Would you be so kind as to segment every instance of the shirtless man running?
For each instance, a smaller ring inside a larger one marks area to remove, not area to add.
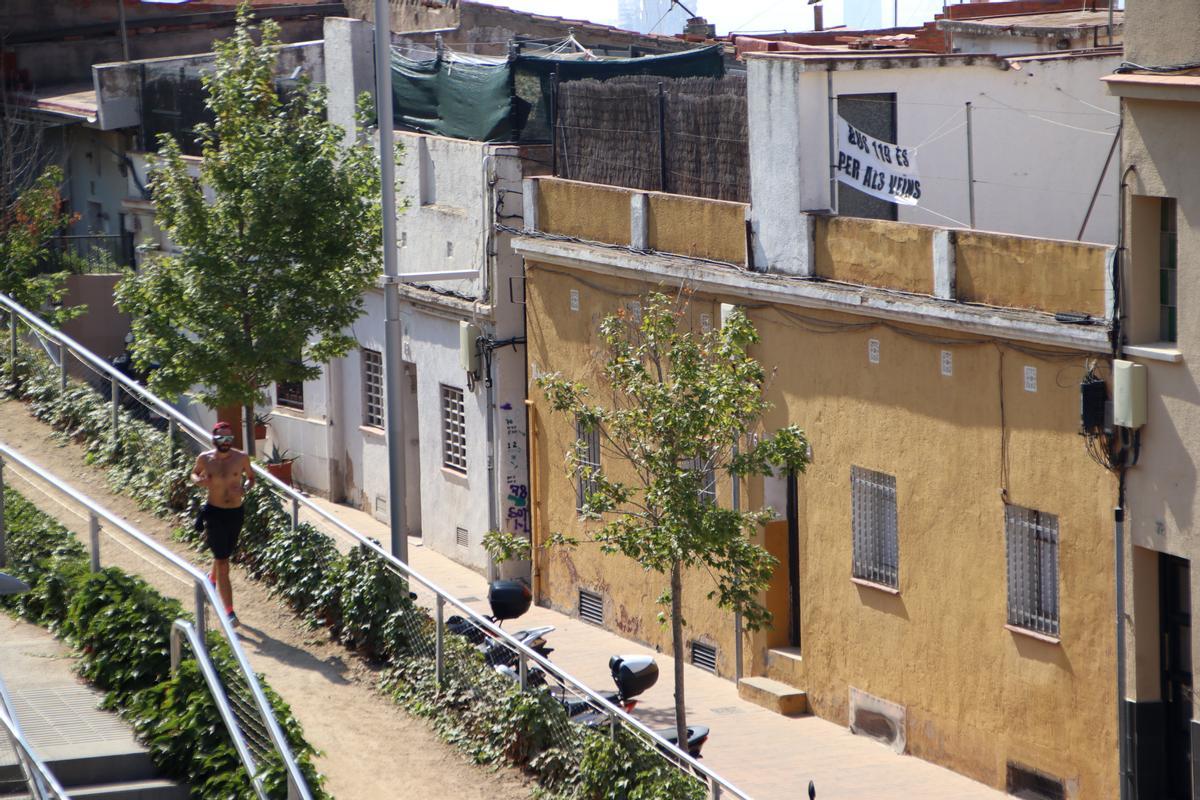
[[[196,526],[205,528],[206,542],[213,555],[213,567],[210,578],[218,590],[227,613],[234,625],[239,624],[233,609],[232,589],[229,579],[229,559],[236,548],[244,517],[243,500],[245,489],[255,484],[255,477],[248,455],[231,447],[234,440],[232,427],[226,422],[219,422],[212,428],[214,449],[198,455],[191,476],[192,483],[207,489],[207,501],[200,513]],[[247,484],[243,488],[243,475]]]

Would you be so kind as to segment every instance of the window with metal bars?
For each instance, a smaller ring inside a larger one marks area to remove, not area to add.
[[[1056,637],[1059,632],[1059,606],[1058,563],[1059,541],[1058,520],[1056,515],[1012,505],[1005,505],[1005,522],[1007,558],[1008,620],[1009,625]]]
[[[700,486],[698,492],[699,499],[703,503],[715,505],[717,496],[716,491],[716,474],[714,469],[708,464],[708,460],[696,457],[687,462],[686,468],[699,474]]]
[[[1177,342],[1177,204],[1174,198],[1163,198],[1160,201],[1159,293],[1159,340],[1165,342]]]
[[[304,399],[303,382],[299,381],[289,381],[276,383],[276,405],[282,407],[298,410],[304,410]]]
[[[596,490],[598,484],[592,474],[600,468],[600,431],[597,426],[587,424],[581,419],[577,419],[576,424],[577,441],[582,444],[577,452],[579,456],[577,464],[577,510],[582,511],[588,495]]]
[[[363,391],[363,425],[381,428],[385,425],[383,388],[384,386],[382,353],[371,349],[361,348]]]
[[[895,477],[856,466],[851,467],[852,503],[853,555],[852,576],[891,588],[898,588],[898,533]]]
[[[441,400],[443,455],[443,467],[464,474],[467,470],[467,454],[465,430],[465,410],[464,391],[460,388],[443,385],[441,387]]]

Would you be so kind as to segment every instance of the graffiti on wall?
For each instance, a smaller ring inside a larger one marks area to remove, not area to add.
[[[513,534],[528,535],[530,531],[530,500],[527,482],[525,421],[523,409],[515,408],[512,403],[506,402],[500,405],[502,436],[502,454],[500,469],[504,497],[501,510],[503,530]]]

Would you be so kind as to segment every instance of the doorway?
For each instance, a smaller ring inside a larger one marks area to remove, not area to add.
[[[787,474],[786,506],[787,530],[788,603],[788,645],[798,649],[801,645],[800,603],[799,534],[799,498],[796,472],[792,471]]]
[[[1162,797],[1166,800],[1190,800],[1192,796],[1191,719],[1193,711],[1190,612],[1190,561],[1160,553],[1159,567],[1161,697],[1164,705],[1164,742],[1165,768]]]

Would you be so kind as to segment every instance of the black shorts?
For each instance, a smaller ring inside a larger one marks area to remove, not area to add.
[[[221,508],[206,503],[201,512],[205,530],[205,540],[215,559],[226,560],[230,558],[236,548],[239,536],[244,520],[244,511],[242,507],[232,508]]]

